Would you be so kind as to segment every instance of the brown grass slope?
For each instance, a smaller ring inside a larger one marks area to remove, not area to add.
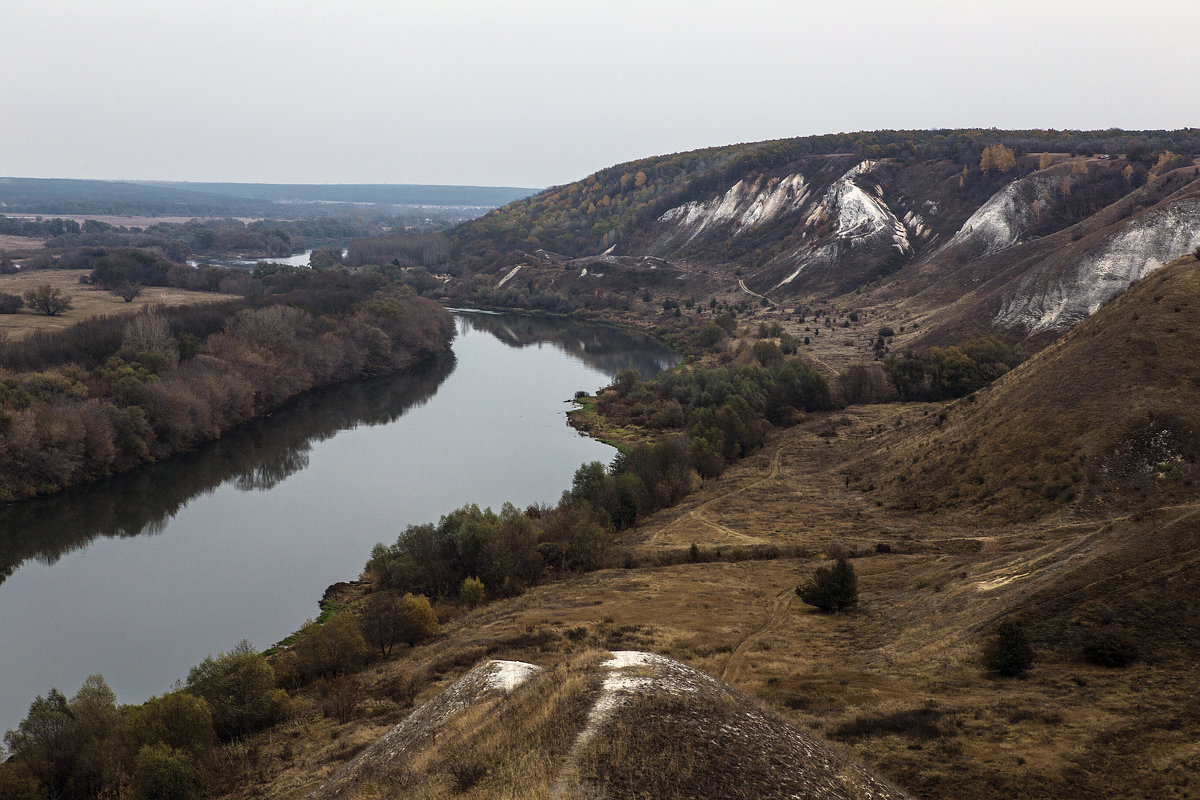
[[[900,800],[905,796],[825,745],[720,681],[670,658],[634,651],[606,653],[590,650],[546,669],[519,662],[487,661],[423,705],[308,796],[308,800],[376,797],[382,789],[414,798],[452,797],[595,798],[806,798]]]
[[[1006,519],[1035,518],[1071,503],[1081,513],[1154,506],[1194,499],[1200,441],[1200,267],[1190,255],[1145,278],[1061,339],[986,389],[954,403],[916,429],[896,436],[851,471],[862,481],[880,482],[891,501],[916,508],[972,507]]]

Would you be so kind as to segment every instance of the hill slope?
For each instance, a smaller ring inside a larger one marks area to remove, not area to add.
[[[1188,368],[1200,350],[1200,267],[1190,255],[1141,280],[1060,340],[976,395],[960,400],[917,432],[898,439],[862,467],[862,474],[892,474],[887,486],[903,502],[929,508],[972,502],[1005,516],[1037,516],[1069,499],[1091,510],[1155,505],[1194,497],[1200,449],[1200,384]]]
[[[724,684],[671,658],[633,650],[608,654],[590,653],[548,670],[524,662],[490,661],[477,667],[413,713],[306,797],[310,800],[331,800],[367,796],[381,783],[400,789],[409,797],[434,798],[469,792],[471,797],[510,797],[515,788],[528,798],[622,797],[689,798],[805,798],[902,800],[903,794]]]
[[[1200,132],[965,131],[865,132],[737,145],[629,162],[513,203],[452,231],[453,255],[468,271],[487,274],[493,285],[575,295],[604,291],[636,294],[646,287],[666,299],[702,298],[729,289],[783,304],[801,306],[842,298],[842,305],[883,308],[928,319],[922,343],[939,343],[986,330],[1044,343],[1079,321],[1139,277],[1200,246],[1200,174],[1192,155],[1200,152]]]

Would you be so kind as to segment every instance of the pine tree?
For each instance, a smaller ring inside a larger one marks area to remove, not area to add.
[[[836,611],[856,605],[858,599],[857,578],[853,567],[846,558],[839,558],[833,568],[823,567],[817,568],[811,581],[794,589],[802,601],[823,611]]]

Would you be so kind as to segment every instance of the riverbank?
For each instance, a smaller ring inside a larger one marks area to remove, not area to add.
[[[0,349],[0,363],[9,364],[0,401],[0,502],[50,494],[181,453],[219,438],[235,426],[272,411],[306,391],[371,376],[406,370],[447,350],[454,331],[450,316],[431,300],[377,292],[378,281],[323,276],[265,301],[148,311],[127,320],[109,317],[85,320],[62,331]],[[337,288],[312,284],[338,282]]]

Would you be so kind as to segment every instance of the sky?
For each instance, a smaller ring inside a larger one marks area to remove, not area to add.
[[[0,20],[0,176],[295,183],[421,183],[538,187],[566,183],[630,159],[725,144],[843,131],[956,127],[1157,129],[1200,126],[1200,91],[1193,54],[1200,38],[1200,4],[1194,0],[979,2],[969,0],[673,1],[561,0],[6,0]]]

